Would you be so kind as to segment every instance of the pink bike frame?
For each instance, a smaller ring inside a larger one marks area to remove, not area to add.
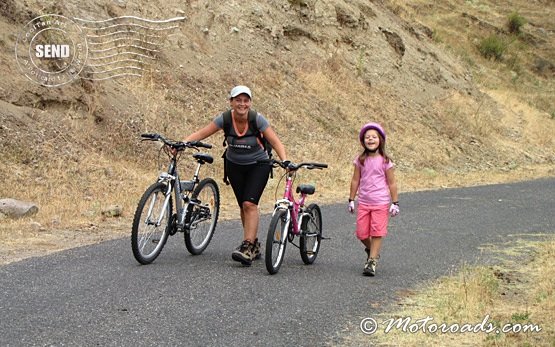
[[[291,212],[290,216],[293,227],[291,230],[293,231],[293,234],[298,235],[300,232],[299,222],[298,215],[299,217],[300,208],[303,206],[306,199],[306,194],[302,193],[300,195],[300,200],[295,200],[292,189],[293,183],[293,175],[295,174],[290,172],[286,174],[286,181],[284,193],[282,199],[276,201],[276,208],[274,212],[281,206],[285,205]]]

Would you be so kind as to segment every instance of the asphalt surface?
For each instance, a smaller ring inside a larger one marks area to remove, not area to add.
[[[324,241],[316,262],[309,266],[304,265],[296,248],[289,246],[280,272],[273,276],[268,275],[262,260],[246,268],[231,260],[231,252],[241,241],[241,229],[238,221],[221,222],[208,249],[200,257],[187,254],[181,233],[171,237],[159,258],[152,265],[142,266],[134,260],[128,238],[70,250],[43,257],[32,258],[0,267],[1,302],[0,346],[316,346],[341,344],[343,332],[357,333],[360,319],[371,316],[397,299],[402,291],[451,272],[463,264],[487,263],[493,261],[479,247],[488,244],[501,244],[517,238],[540,234],[555,234],[554,202],[555,198],[555,178],[528,182],[401,194],[401,214],[390,221],[389,236],[385,240],[376,278],[361,276],[365,254],[362,246],[353,234],[355,218],[346,212],[346,204],[322,206],[324,231],[332,239]],[[261,223],[261,238],[264,242],[269,219],[265,214]]]

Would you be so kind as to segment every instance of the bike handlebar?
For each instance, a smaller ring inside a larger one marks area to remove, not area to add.
[[[300,164],[295,164],[289,161],[282,161],[274,159],[268,159],[266,160],[261,160],[257,161],[258,163],[271,165],[271,166],[275,167],[279,166],[290,171],[296,171],[302,167],[306,168],[310,170],[315,169],[323,169],[328,167],[328,165],[323,163],[306,162],[298,163]]]
[[[202,141],[192,141],[188,142],[174,141],[168,140],[159,134],[153,133],[146,133],[141,135],[143,141],[160,141],[170,147],[175,149],[179,151],[188,148],[212,148],[211,144],[200,142]]]

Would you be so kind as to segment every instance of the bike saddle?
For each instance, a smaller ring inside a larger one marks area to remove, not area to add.
[[[296,188],[296,192],[299,193],[299,192],[302,193],[309,195],[314,194],[315,190],[315,186],[308,184],[301,184]]]
[[[194,155],[193,153],[193,158],[194,158],[202,164],[205,163],[209,163],[209,164],[213,163],[213,158],[211,155],[203,153],[195,153]]]

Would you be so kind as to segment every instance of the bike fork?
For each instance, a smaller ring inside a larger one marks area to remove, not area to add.
[[[286,210],[286,214],[283,218],[285,223],[283,229],[283,231],[284,235],[278,240],[277,241],[280,245],[286,243],[288,238],[289,238],[289,233],[292,232],[291,227],[291,215],[289,210]]]
[[[153,224],[157,227],[160,226],[162,221],[163,220],[171,197],[169,193],[167,193],[165,197],[164,203],[161,212],[159,217],[158,215],[158,220]],[[157,199],[157,195],[151,201],[147,215],[147,219],[145,222],[145,224],[149,225],[153,223],[150,219]]]

